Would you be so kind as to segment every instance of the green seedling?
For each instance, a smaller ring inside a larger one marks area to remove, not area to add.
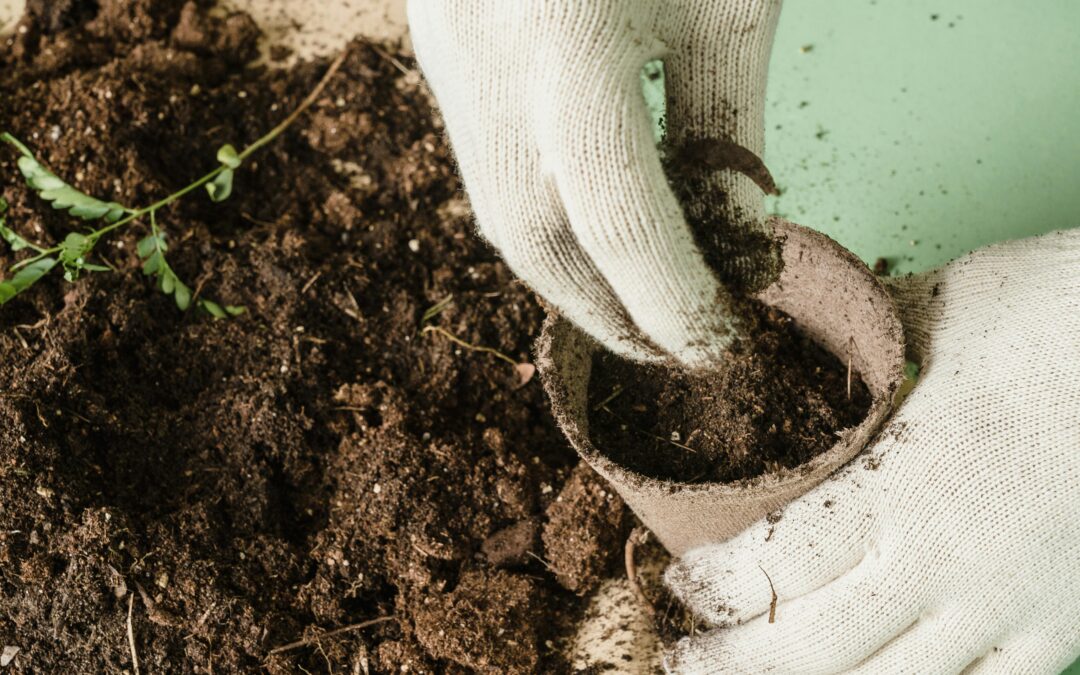
[[[168,263],[166,234],[157,223],[158,211],[203,186],[212,202],[223,202],[232,194],[235,171],[256,151],[279,136],[316,100],[343,62],[346,54],[342,53],[330,66],[320,81],[294,111],[280,123],[241,151],[227,143],[219,148],[216,156],[218,166],[192,183],[145,207],[133,208],[85,194],[48,170],[26,145],[9,133],[0,133],[0,140],[19,151],[18,167],[28,186],[57,210],[62,210],[83,221],[82,231],[72,231],[59,243],[49,246],[35,244],[8,227],[3,217],[8,204],[0,197],[0,236],[13,251],[30,250],[35,253],[11,266],[12,277],[0,282],[0,306],[26,290],[54,269],[61,269],[67,282],[74,282],[85,273],[108,272],[112,267],[89,262],[97,243],[105,236],[134,225],[149,226],[149,233],[136,245],[144,275],[154,278],[160,291],[173,297],[178,308],[184,312],[193,306],[215,318],[225,318],[243,313],[244,307],[222,304],[197,296],[176,274]]]

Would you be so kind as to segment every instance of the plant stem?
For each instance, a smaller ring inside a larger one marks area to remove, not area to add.
[[[318,83],[293,112],[271,130],[246,147],[238,156],[243,160],[284,132],[303,112],[313,104],[339,69],[347,56],[348,51],[343,51],[330,65]],[[148,214],[152,215],[158,210],[176,201],[183,196],[213,180],[228,166],[221,165],[183,188],[144,208],[134,209],[125,208],[129,215],[100,229],[90,232],[87,236],[95,243],[104,235],[128,224]],[[46,249],[38,249],[39,255],[24,260],[12,266],[13,271],[61,250],[61,245]],[[16,141],[21,148],[26,147]]]
[[[287,129],[305,110],[311,106],[343,63],[347,55],[347,51],[343,51],[331,64],[321,79],[294,111],[275,127],[242,150],[238,155],[241,160],[245,159],[260,148],[273,140]],[[135,210],[127,217],[89,235],[95,239],[136,219],[170,204],[186,194],[211,181],[228,167],[221,165],[192,183],[147,207]]]
[[[443,336],[452,342],[468,350],[487,353],[513,366],[517,366],[518,362],[501,352],[493,348],[479,345],[475,345],[459,338],[441,327],[428,325],[422,329],[422,333],[435,332]]]
[[[312,105],[325,88],[329,81],[341,66],[347,56],[348,51],[342,51],[330,65],[319,82],[292,113],[274,128],[240,152],[238,156],[242,160],[278,136],[294,122],[306,109]]]
[[[155,212],[161,208],[170,204],[186,194],[212,180],[227,167],[222,165],[192,183],[149,206],[132,211],[130,215],[101,229],[91,232],[88,236],[95,241],[105,234],[125,225],[145,215]]]
[[[39,251],[38,255],[36,255],[13,264],[10,269],[14,271],[31,264],[61,250],[60,245],[46,249],[35,249]]]

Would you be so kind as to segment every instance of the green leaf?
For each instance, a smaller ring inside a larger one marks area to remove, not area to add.
[[[143,273],[147,276],[154,276],[158,274],[164,265],[164,257],[159,251],[155,251],[143,262]]]
[[[172,295],[179,309],[185,311],[191,306],[192,294],[190,288],[182,282],[169,265],[164,255],[166,250],[165,235],[152,221],[153,231],[137,243],[137,253],[143,261],[143,274],[156,277],[159,289],[166,295]],[[196,305],[216,318],[225,318],[242,313],[245,309],[232,306],[223,307],[212,301],[200,298]],[[84,269],[90,269],[90,266],[83,265]]]
[[[230,144],[226,143],[218,149],[216,157],[219,162],[231,169],[235,169],[240,166],[241,160],[235,148]]]
[[[191,299],[191,291],[189,288],[173,275],[175,282],[174,296],[177,306],[181,311],[185,311],[189,308]]]
[[[10,247],[12,251],[17,251],[29,248],[39,252],[44,250],[30,242],[6,226],[6,222],[2,215],[8,209],[8,202],[2,197],[0,197],[0,236]]]
[[[40,249],[16,233],[5,225],[4,220],[0,217],[0,236],[4,241],[8,243],[12,251],[18,251],[27,248],[32,248],[39,251]]]
[[[199,302],[199,306],[216,319],[223,319],[228,316],[225,310],[217,303],[209,300],[201,299]]]
[[[450,294],[431,307],[426,310],[422,316],[421,323],[421,327],[437,316],[448,307],[453,300],[453,294]]]
[[[216,302],[205,299],[198,299],[198,306],[210,315],[216,319],[225,319],[238,316],[246,312],[246,308],[239,306],[227,305],[223,306]]]
[[[160,285],[161,289],[165,294],[170,295],[173,293],[179,280],[171,269],[165,269],[160,276]]]
[[[116,222],[130,211],[116,202],[108,202],[88,195],[71,186],[44,167],[25,145],[6,132],[0,135],[0,139],[17,148],[24,155],[18,159],[17,164],[28,185],[44,199],[51,202],[54,209],[67,210],[74,216],[88,220],[104,219],[109,222]]]
[[[4,304],[20,293],[24,291],[35,283],[57,265],[58,261],[52,258],[42,258],[22,268],[9,280],[0,283],[0,305]]]
[[[71,232],[65,238],[61,245],[60,258],[61,262],[66,263],[72,263],[82,257],[92,249],[96,242],[85,235],[75,232]]]
[[[14,146],[24,155],[32,156],[31,151],[20,141],[9,133],[8,132],[0,133],[0,140],[8,143]]]
[[[233,170],[230,168],[226,168],[219,173],[213,180],[205,185],[211,200],[215,202],[221,202],[227,199],[230,195],[232,190]]]
[[[96,240],[88,236],[75,232],[67,234],[61,245],[59,260],[64,268],[64,278],[69,281],[75,281],[86,267],[86,258],[95,245]]]
[[[168,248],[165,242],[165,237],[164,233],[158,232],[149,235],[138,242],[137,247],[138,256],[143,259],[147,258],[156,251],[166,252]]]

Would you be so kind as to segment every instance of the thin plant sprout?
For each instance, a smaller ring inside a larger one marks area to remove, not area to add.
[[[145,275],[153,277],[162,293],[173,296],[178,308],[185,311],[194,305],[217,319],[244,313],[244,307],[220,304],[207,299],[194,297],[191,288],[180,280],[167,261],[166,233],[158,225],[157,212],[200,187],[204,188],[213,202],[222,202],[232,194],[234,173],[250,155],[278,137],[317,99],[346,58],[344,51],[331,64],[319,82],[292,113],[271,130],[240,151],[227,142],[217,150],[218,166],[192,183],[145,207],[130,208],[113,201],[106,201],[86,194],[73,187],[47,169],[26,145],[9,133],[0,133],[0,140],[19,150],[18,167],[28,185],[56,209],[63,210],[80,219],[105,224],[85,232],[70,232],[59,245],[40,246],[26,239],[7,226],[3,216],[8,204],[0,198],[0,236],[14,252],[29,248],[34,254],[11,266],[12,278],[0,282],[0,306],[27,289],[58,266],[68,282],[75,282],[83,273],[112,271],[110,267],[88,262],[89,255],[104,236],[148,218],[151,233],[137,243],[137,251]]]

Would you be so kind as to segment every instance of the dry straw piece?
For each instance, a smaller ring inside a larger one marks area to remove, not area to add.
[[[904,380],[904,333],[891,297],[881,283],[859,259],[827,236],[775,217],[768,222],[775,236],[783,239],[784,269],[779,280],[757,296],[764,302],[789,314],[803,332],[857,371],[872,394],[872,406],[861,424],[840,434],[836,445],[803,465],[736,483],[689,483],[651,478],[619,465],[594,446],[589,438],[588,395],[593,355],[601,346],[568,321],[554,313],[548,317],[538,344],[538,365],[545,388],[551,399],[556,421],[579,454],[599,473],[604,476],[672,554],[679,555],[695,546],[723,541],[813,488],[863,449],[892,412],[894,395]]]

